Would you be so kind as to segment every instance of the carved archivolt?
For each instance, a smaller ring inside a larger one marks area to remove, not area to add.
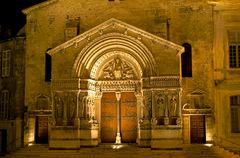
[[[113,49],[118,50],[122,50],[120,51],[125,52],[135,58],[134,62],[135,61],[139,61],[138,62],[141,67],[141,71],[144,71],[149,74],[146,74],[149,76],[153,74],[155,70],[154,71],[155,65],[155,61],[151,53],[144,44],[137,40],[137,39],[127,35],[118,33],[110,33],[103,35],[100,37],[95,39],[80,52],[78,57],[76,58],[73,70],[76,70],[73,73],[77,74],[78,77],[82,77],[82,74],[85,69],[91,72],[92,71],[96,70],[95,66],[103,55],[113,51]],[[91,78],[95,79],[92,75]]]

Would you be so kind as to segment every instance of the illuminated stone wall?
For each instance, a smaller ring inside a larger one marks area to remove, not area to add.
[[[132,1],[106,1],[90,0],[82,2],[75,0],[58,1],[54,0],[48,1],[34,7],[23,10],[27,16],[26,31],[27,38],[26,45],[26,70],[25,103],[28,108],[32,110],[36,102],[37,96],[42,95],[51,98],[51,90],[50,83],[44,81],[45,75],[45,53],[49,48],[53,48],[65,42],[69,37],[73,36],[77,33],[81,34],[111,18],[115,18],[145,31],[156,35],[179,45],[185,43],[189,43],[192,47],[192,63],[193,73],[192,77],[182,78],[182,85],[183,89],[182,96],[181,105],[192,103],[192,92],[199,89],[203,98],[201,105],[210,107],[214,107],[213,57],[213,16],[212,7],[204,0],[195,2],[191,0],[185,1],[166,0],[162,1],[154,0],[147,0],[140,3],[136,0]],[[171,74],[170,72],[176,73],[178,71],[176,67],[169,64],[172,57],[165,56],[161,50],[168,51],[160,46],[153,47],[156,43],[143,39],[144,43],[150,50],[153,54],[155,61],[162,61],[160,66],[157,64],[157,74]],[[72,62],[77,56],[77,51],[81,51],[84,45],[88,44],[92,39],[87,39],[77,46],[77,50],[73,47],[63,51],[61,56],[65,56],[64,53],[74,52],[75,56],[66,56],[66,58],[59,58],[59,62],[65,68],[59,67],[61,78],[67,78],[71,73],[73,66]],[[79,21],[79,25],[75,23],[70,26],[69,21]],[[78,27],[72,29],[68,27]],[[54,58],[58,58],[59,54]],[[135,38],[142,38],[140,36]]]
[[[211,72],[212,72],[212,42],[213,31],[212,10],[211,6],[204,1],[193,2],[189,1],[152,1],[142,1],[141,4],[134,1],[125,1],[117,2],[101,1],[101,2],[93,0],[85,2],[76,2],[72,0],[62,1],[57,2],[51,1],[46,3],[52,2],[52,4],[42,5],[32,10],[30,9],[26,9],[27,17],[27,23],[26,28],[27,38],[26,83],[26,91],[25,95],[26,99],[26,104],[31,107],[34,103],[34,99],[40,92],[50,96],[50,90],[49,83],[44,82],[44,66],[45,61],[44,59],[46,50],[54,47],[64,42],[65,40],[65,33],[66,23],[69,18],[76,18],[80,17],[80,34],[113,17],[154,34],[167,38],[174,43],[181,45],[184,43],[189,43],[192,47],[193,69],[193,77],[183,79],[183,103],[189,102],[186,95],[195,89],[201,89],[207,93],[206,101],[208,105],[213,105],[212,97],[213,93],[212,89],[213,85]],[[163,27],[164,23],[167,23],[168,27]],[[156,60],[158,57],[156,54]]]

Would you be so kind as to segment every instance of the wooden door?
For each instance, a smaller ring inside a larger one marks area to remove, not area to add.
[[[199,115],[195,116],[190,116],[190,135],[191,143],[197,143],[199,144],[206,143],[205,126],[205,116],[203,115]]]
[[[113,143],[115,142],[117,130],[116,131],[117,123],[117,108],[116,110],[117,104],[117,100],[114,92],[110,92],[108,93],[103,93],[101,103],[101,142],[104,143]]]
[[[0,153],[6,153],[7,151],[7,130],[3,129],[5,130],[0,130]]]
[[[36,130],[35,137],[36,143],[48,143],[48,116],[37,116],[36,119]]]
[[[135,96],[133,92],[125,92],[121,94],[120,106],[121,110],[120,109],[121,121],[121,132],[122,142],[125,143],[136,143],[137,135],[137,101]]]

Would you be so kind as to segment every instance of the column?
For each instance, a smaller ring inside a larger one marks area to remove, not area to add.
[[[156,116],[155,115],[155,107],[156,109],[155,104],[154,98],[155,94],[155,93],[152,89],[151,101],[152,99],[152,117],[154,120]]]
[[[116,92],[115,95],[116,93],[117,103],[117,131],[116,142],[114,143],[119,144],[121,143],[120,126],[120,106],[121,92]]]
[[[165,101],[165,114],[164,121],[164,125],[169,125],[169,96],[168,98],[169,93],[167,89],[165,91],[164,89]]]
[[[77,98],[76,103],[77,103],[76,107],[76,111],[75,115],[74,124],[76,126],[80,126],[79,112],[80,108],[79,110],[80,105],[79,100],[81,90],[80,89],[77,93]]]
[[[63,108],[63,125],[67,125],[67,105],[66,101],[68,98],[67,97],[69,96],[65,95],[64,97]]]

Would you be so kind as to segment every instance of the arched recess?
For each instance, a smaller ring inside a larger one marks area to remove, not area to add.
[[[127,61],[133,64],[133,66],[140,72],[142,77],[153,76],[155,73],[155,61],[151,53],[148,49],[142,42],[135,38],[128,35],[117,33],[110,33],[97,38],[92,41],[85,47],[82,50],[77,57],[75,61],[72,74],[77,77],[82,78],[86,78],[97,79],[97,73],[94,74],[94,71],[99,71],[95,70],[103,63],[107,62],[107,58],[120,55],[122,57]]]

